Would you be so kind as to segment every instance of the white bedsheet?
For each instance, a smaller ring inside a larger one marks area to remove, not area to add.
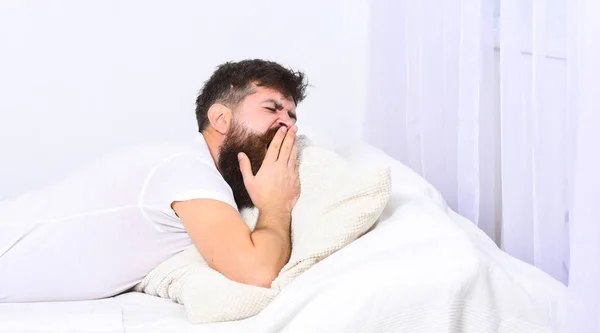
[[[187,321],[183,307],[171,301],[133,292],[102,301],[54,304],[0,304],[0,332],[67,332],[69,328],[74,332],[288,332],[482,332],[560,332],[564,321],[565,287],[537,269],[516,260],[498,250],[493,242],[470,222],[446,209],[437,191],[397,162],[368,146],[361,146],[340,152],[355,163],[364,166],[383,163],[392,165],[393,195],[378,225],[366,235],[307,271],[291,284],[259,315],[242,321],[204,325],[191,325]]]
[[[88,332],[119,333],[123,332],[122,310],[118,300],[112,298],[92,301],[64,302],[32,303],[18,303],[14,304],[0,303],[0,332],[20,333],[55,332],[65,333]]]

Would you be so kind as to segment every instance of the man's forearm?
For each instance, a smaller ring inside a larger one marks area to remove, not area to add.
[[[289,260],[291,252],[291,243],[290,234],[291,214],[285,210],[271,209],[263,209],[259,211],[259,216],[257,224],[254,230],[251,234],[251,239],[255,249],[255,254],[260,267],[268,272],[268,275],[274,278]]]

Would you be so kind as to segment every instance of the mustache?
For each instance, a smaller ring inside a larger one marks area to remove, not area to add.
[[[266,148],[268,149],[274,138],[279,130],[283,127],[288,127],[284,125],[281,125],[281,126],[268,130],[263,136],[263,142],[267,143],[266,144]]]
[[[273,140],[277,133],[283,125],[278,127],[269,129],[267,132],[262,135],[254,135],[254,139],[252,134],[247,136],[246,137],[246,142],[240,142],[239,148],[241,148],[241,152],[244,152],[251,162],[251,166],[253,174],[255,175],[261,167],[267,152]]]
[[[263,134],[241,133],[234,133],[232,136],[233,141],[238,141],[236,142],[232,142],[232,146],[240,149],[240,152],[245,153],[249,158],[252,155],[256,156],[258,152],[264,148],[265,152],[269,148],[274,138],[277,134],[281,127],[288,127],[282,124],[281,126],[269,129]],[[262,163],[262,159],[260,162]]]

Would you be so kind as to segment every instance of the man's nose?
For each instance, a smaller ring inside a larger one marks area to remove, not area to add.
[[[289,128],[290,127],[294,125],[294,123],[293,119],[288,116],[287,113],[280,116],[279,121],[280,126],[285,126]]]

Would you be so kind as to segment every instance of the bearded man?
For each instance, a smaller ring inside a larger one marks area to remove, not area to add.
[[[289,259],[291,250],[290,231],[291,213],[300,193],[298,173],[296,133],[296,106],[304,99],[306,84],[302,73],[285,68],[274,62],[256,59],[222,64],[206,82],[195,102],[199,133],[192,144],[168,144],[128,148],[102,157],[55,184],[0,203],[0,302],[59,301],[89,300],[113,296],[131,289],[160,263],[193,244],[211,267],[233,281],[268,288]],[[240,215],[240,209],[254,206],[259,210],[259,218],[255,230],[250,230]]]

